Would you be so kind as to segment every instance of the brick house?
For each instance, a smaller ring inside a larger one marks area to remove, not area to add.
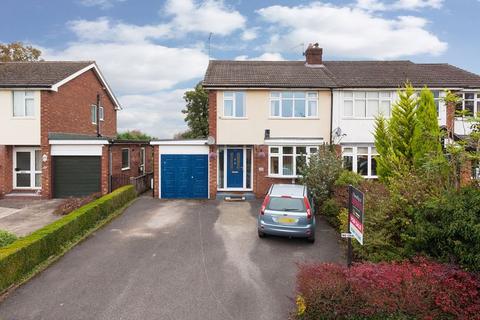
[[[44,61],[40,62],[14,62],[0,63],[0,196],[23,196],[49,198],[56,197],[81,196],[98,192],[105,194],[111,190],[110,176],[114,174],[110,154],[117,147],[112,144],[117,133],[117,113],[121,108],[119,103],[95,62],[87,61]]]
[[[475,112],[480,112],[480,76],[447,64],[419,64],[408,61],[323,61],[323,49],[311,44],[306,51],[304,61],[210,61],[203,83],[209,95],[209,139],[193,141],[155,141],[155,176],[156,196],[163,198],[199,197],[222,198],[229,196],[262,197],[272,183],[295,183],[298,178],[298,166],[309,158],[323,144],[337,144],[342,153],[345,167],[357,172],[367,178],[376,178],[376,153],[373,133],[375,116],[381,113],[389,118],[392,105],[397,99],[397,90],[408,80],[419,91],[426,85],[433,91],[439,114],[439,124],[445,127],[447,131],[458,136],[466,133],[459,124],[463,120],[455,117],[455,108]],[[446,89],[457,92],[462,98],[462,104],[446,106],[441,101]],[[175,163],[179,163],[181,153],[183,176],[172,169]],[[194,188],[203,193],[191,193]]]

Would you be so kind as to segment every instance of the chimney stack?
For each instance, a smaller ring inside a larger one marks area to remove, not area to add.
[[[309,44],[304,54],[306,58],[306,65],[322,65],[323,63],[322,59],[323,49],[319,47],[319,46],[318,42],[314,44]]]

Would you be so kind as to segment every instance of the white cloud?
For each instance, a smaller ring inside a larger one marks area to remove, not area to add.
[[[175,133],[181,132],[187,129],[186,125],[184,121],[184,116],[181,112],[185,105],[183,98],[184,92],[191,89],[185,88],[169,91],[164,91],[151,95],[126,95],[118,97],[122,102],[125,109],[119,113],[119,123],[118,130],[121,131],[139,129],[144,132],[149,133],[159,138],[172,138]]]
[[[224,36],[230,34],[234,31],[245,28],[246,19],[237,11],[226,6],[223,1],[211,0],[200,2],[192,0],[168,0],[165,6],[165,13],[174,17],[169,24],[173,27],[171,28],[183,32],[192,32],[207,33],[212,32],[215,34]]]
[[[370,11],[400,10],[417,10],[421,9],[428,8],[440,9],[443,5],[444,0],[399,0],[387,2],[380,0],[357,0],[356,7]]]
[[[173,48],[150,43],[79,43],[71,43],[66,49],[57,51],[44,49],[44,58],[48,60],[95,60],[115,91],[121,92],[121,94],[142,93],[148,93],[171,88],[182,82],[187,81],[203,76],[208,64],[208,56],[199,49],[193,48]]]
[[[256,28],[253,28],[249,29],[245,29],[242,34],[242,40],[249,41],[257,38],[258,34],[257,35],[257,30]]]
[[[79,0],[79,2],[80,4],[88,7],[92,7],[96,6],[101,8],[104,9],[110,8],[114,6],[114,4],[118,2],[123,2],[127,0]]]
[[[125,42],[138,42],[153,39],[168,38],[171,34],[170,26],[166,24],[140,26],[118,22],[111,21],[110,18],[102,17],[95,20],[76,20],[68,22],[68,26],[75,34],[79,40],[86,41],[102,41]]]
[[[275,30],[266,49],[273,51],[290,51],[297,46],[299,42],[309,43],[317,42],[324,48],[327,54],[360,58],[367,58],[388,59],[421,54],[430,54],[437,55],[443,53],[447,48],[447,43],[443,42],[435,35],[428,31],[425,27],[429,21],[419,17],[405,16],[394,18],[385,18],[365,10],[348,6],[339,6],[317,2],[307,5],[290,7],[277,5],[264,8],[257,11],[265,21],[272,24]]]
[[[249,60],[252,61],[256,60],[265,61],[281,61],[285,60],[282,56],[281,54],[277,53],[266,52],[259,56],[255,57],[249,57],[246,55],[241,55],[236,57],[235,60],[240,61],[245,61]]]

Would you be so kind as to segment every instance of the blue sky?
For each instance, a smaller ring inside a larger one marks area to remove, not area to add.
[[[130,0],[29,0],[3,0],[0,24],[0,42],[22,41],[41,48],[45,60],[96,60],[124,108],[119,115],[119,130],[140,129],[155,136],[167,138],[186,129],[181,111],[184,105],[182,98],[184,92],[192,87],[202,78],[208,63],[207,39],[211,31],[211,58],[219,59],[301,60],[304,46],[311,42],[318,42],[324,49],[324,58],[330,60],[409,59],[416,62],[447,62],[480,74],[479,44],[480,16],[480,0],[381,0],[313,1],[177,0],[168,1]]]

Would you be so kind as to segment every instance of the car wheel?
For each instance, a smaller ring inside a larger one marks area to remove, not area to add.
[[[258,229],[258,234],[259,238],[265,238],[266,237],[265,233],[264,233],[259,230]]]
[[[313,235],[312,237],[308,237],[307,240],[309,243],[314,243],[315,242],[315,238]]]

